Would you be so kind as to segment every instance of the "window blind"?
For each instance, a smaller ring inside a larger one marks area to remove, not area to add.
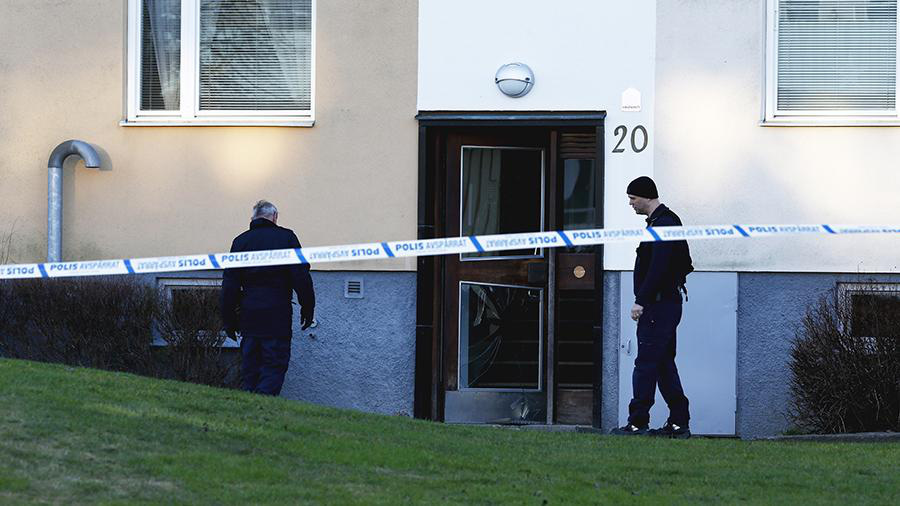
[[[777,12],[777,109],[781,111],[895,111],[897,59],[897,0],[779,0]]]
[[[311,0],[201,0],[200,16],[199,109],[208,111],[273,110],[310,110],[311,97]]]

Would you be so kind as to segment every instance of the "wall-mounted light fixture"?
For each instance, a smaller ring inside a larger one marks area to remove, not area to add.
[[[521,97],[529,93],[534,84],[534,74],[528,65],[521,63],[511,63],[500,66],[495,76],[495,83],[502,93],[513,98]]]

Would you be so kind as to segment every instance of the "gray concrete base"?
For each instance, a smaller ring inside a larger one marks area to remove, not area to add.
[[[804,442],[841,442],[864,443],[900,443],[900,433],[894,432],[868,432],[864,433],[834,434],[822,434],[800,435],[780,436],[757,438],[757,440],[773,441]]]
[[[900,283],[900,274],[885,274],[763,273],[738,273],[736,329],[736,395],[735,432],[740,438],[751,439],[776,436],[791,429],[789,413],[791,403],[790,386],[791,382],[790,361],[791,345],[807,308],[837,287],[839,283]],[[604,341],[602,411],[602,428],[607,431],[617,423],[619,397],[631,393],[619,391],[619,368],[632,366],[619,363],[618,337],[621,331],[620,312],[629,310],[630,301],[622,301],[619,290],[621,272],[607,271],[604,276]],[[698,295],[704,288],[699,282],[703,276],[695,274],[687,281],[691,290]]]
[[[318,299],[317,316],[319,327],[302,332],[295,326],[292,359],[282,396],[332,406],[393,415],[413,413],[415,359],[415,272],[356,272],[320,271],[313,274]],[[821,274],[805,273],[738,273],[736,434],[748,439],[774,436],[791,428],[787,414],[790,404],[790,347],[801,319],[808,306],[841,282],[900,282],[900,275]],[[604,272],[604,329],[601,406],[602,430],[606,431],[618,425],[618,398],[631,392],[619,392],[619,368],[630,364],[619,364],[620,312],[631,307],[620,299],[621,272]],[[344,298],[344,282],[351,278],[364,281],[363,298]],[[175,273],[167,277],[220,278],[221,272]],[[697,283],[701,277],[696,276],[691,289],[702,289]],[[561,426],[553,426],[555,430],[569,430]],[[154,276],[147,276],[148,282],[155,282]]]
[[[407,272],[312,271],[317,301],[315,316],[318,325],[303,332],[299,327],[299,307],[294,305],[294,322],[291,360],[281,395],[287,398],[312,402],[318,404],[391,415],[412,416],[414,396],[416,273]],[[161,286],[167,278],[204,283],[217,289],[221,281],[221,271],[203,271],[199,272],[171,273],[144,276],[146,282]],[[362,298],[345,298],[345,282],[350,279],[362,282]]]
[[[337,407],[391,415],[411,416],[413,412],[414,393],[416,274],[409,272],[346,272],[320,271],[313,272],[317,301],[316,313],[317,327],[302,331],[295,320],[291,362],[282,393],[283,397]],[[345,282],[350,278],[363,281],[363,298],[345,298]]]
[[[777,435],[790,429],[791,423],[788,415],[791,402],[790,387],[790,349],[804,314],[809,307],[837,287],[838,283],[885,282],[900,283],[900,275],[791,273],[739,273],[737,393],[737,432],[743,438],[757,438]]]
[[[487,426],[493,427],[526,431],[546,432],[565,433],[585,433],[604,434],[608,432],[585,425],[544,424],[492,424]]]

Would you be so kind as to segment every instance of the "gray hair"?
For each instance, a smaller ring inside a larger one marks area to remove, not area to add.
[[[265,200],[259,200],[253,207],[253,214],[252,219],[263,218],[270,218],[274,217],[277,212],[276,206],[270,202]]]

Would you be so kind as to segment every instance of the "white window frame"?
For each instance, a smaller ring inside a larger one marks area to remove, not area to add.
[[[140,110],[141,28],[141,0],[127,0],[127,52],[126,119],[120,122],[120,126],[277,126],[310,127],[314,125],[315,114],[316,24],[317,0],[311,0],[310,109],[305,111],[262,110],[258,111],[200,111],[199,106],[199,68],[200,0],[181,0],[181,54],[180,58],[181,78],[180,110],[166,111],[144,111]]]
[[[162,278],[157,278],[157,286],[159,290],[163,291],[168,299],[171,300],[172,288],[179,287],[211,287],[208,289],[220,289],[222,284],[222,278]],[[237,334],[237,341],[232,340],[224,331],[219,334],[225,338],[220,348],[240,348],[241,336]],[[167,341],[160,335],[155,335],[151,346],[164,347],[168,345]]]
[[[777,126],[781,125],[794,126],[874,126],[879,125],[900,126],[900,18],[897,25],[897,85],[895,91],[895,111],[860,110],[782,111],[777,110],[777,28],[778,0],[766,0],[765,75],[764,117],[760,125],[765,126]],[[900,16],[900,6],[898,6],[898,19]]]

